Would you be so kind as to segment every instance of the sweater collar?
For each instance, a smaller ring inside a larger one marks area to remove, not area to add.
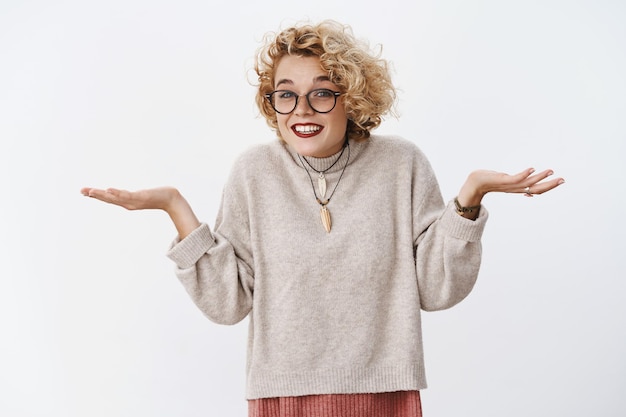
[[[349,145],[342,154],[341,150],[335,154],[324,158],[318,158],[310,156],[305,157],[310,166],[317,171],[321,171],[328,173],[338,172],[342,170],[347,162],[351,166],[366,144],[368,140],[359,141],[349,140]],[[295,163],[301,167],[301,164],[297,153],[287,144],[283,141],[281,141],[286,150],[290,153]]]

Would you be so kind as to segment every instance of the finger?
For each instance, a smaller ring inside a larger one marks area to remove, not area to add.
[[[558,178],[538,183],[534,184],[533,186],[529,187],[529,193],[532,195],[539,195],[549,191],[564,183],[565,182],[563,178]]]
[[[109,202],[114,196],[108,192],[108,190],[99,189],[95,188],[86,188],[82,190],[84,195],[93,198],[97,199],[102,201]]]
[[[522,192],[525,197],[533,197],[533,193],[530,187],[528,186],[524,188]]]
[[[131,191],[113,188],[107,188],[107,189],[104,195],[108,202],[114,204],[118,205],[129,210],[133,210],[138,209],[137,202],[135,197],[136,193],[131,192]]]
[[[530,176],[520,183],[519,186],[520,187],[517,192],[522,193],[526,196],[530,197],[534,194],[539,194],[534,190],[542,189],[541,187],[537,188],[536,185],[549,176],[553,175],[553,172],[550,168],[539,173]]]
[[[129,191],[113,188],[107,188],[105,191],[110,194],[114,196],[119,197],[123,195],[124,193],[129,194]]]
[[[537,185],[546,178],[554,174],[552,169],[546,169],[534,175],[530,175],[525,178],[516,185],[511,192],[517,193],[521,193],[528,197],[532,197],[534,193],[535,194],[540,194],[537,191],[545,192],[543,186],[537,187]],[[534,170],[530,169],[526,170],[519,174],[517,174],[517,178],[521,177],[523,173],[534,172]]]
[[[554,174],[553,170],[549,169],[547,169],[543,171],[531,176],[529,176],[525,182],[527,186],[531,186],[541,181]]]
[[[79,191],[85,196],[86,196],[90,197],[96,194],[100,194],[106,192],[106,190],[99,189],[91,187],[84,187]]]
[[[535,172],[535,168],[528,168],[516,174],[509,175],[510,180],[511,184],[516,184],[524,182],[529,179],[531,175]]]
[[[86,196],[108,203],[116,205],[127,208],[128,203],[124,197],[124,193],[130,194],[126,191],[112,188],[105,189],[107,190],[92,188],[83,189]]]
[[[95,188],[89,187],[85,187],[80,189],[80,191],[82,195],[89,197],[93,197],[100,194],[101,193],[105,192],[104,190],[100,190]]]
[[[535,172],[535,168],[528,168],[516,174],[502,174],[501,178],[502,182],[495,187],[493,191],[497,191],[511,193],[522,193],[528,195],[528,187],[543,179],[546,171],[535,175],[531,175]]]

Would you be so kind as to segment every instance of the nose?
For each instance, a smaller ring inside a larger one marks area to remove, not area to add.
[[[314,111],[309,104],[306,95],[302,95],[298,97],[295,110],[293,111],[297,115],[301,115],[310,114],[314,113]]]

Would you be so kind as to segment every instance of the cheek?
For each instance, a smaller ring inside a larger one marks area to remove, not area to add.
[[[345,130],[346,129],[348,120],[345,114],[346,113],[342,114],[339,114],[334,117],[332,121],[334,127],[337,129]]]
[[[339,125],[347,125],[348,118],[348,113],[344,105],[341,107],[337,108],[337,113],[334,114],[334,122],[338,124]]]
[[[287,118],[288,117],[279,115],[277,118],[277,126],[280,133],[283,136],[288,133],[289,130],[287,126]]]

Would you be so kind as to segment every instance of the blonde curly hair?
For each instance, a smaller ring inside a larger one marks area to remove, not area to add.
[[[278,33],[267,33],[264,44],[258,51],[254,68],[258,76],[258,90],[256,96],[257,105],[268,124],[279,135],[276,113],[265,96],[274,90],[274,72],[281,58],[287,55],[309,57],[319,57],[322,69],[328,72],[330,80],[340,88],[348,118],[347,132],[348,138],[359,140],[369,138],[371,130],[380,125],[383,115],[393,112],[396,99],[396,91],[391,81],[388,62],[380,58],[380,53],[371,53],[368,44],[355,38],[350,27],[331,20],[326,20],[314,25],[305,23],[288,28]]]

